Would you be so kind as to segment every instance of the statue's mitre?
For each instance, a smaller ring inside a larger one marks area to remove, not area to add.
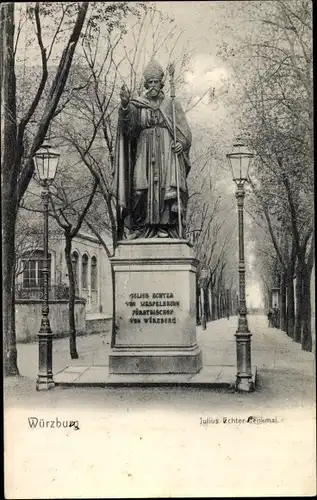
[[[143,75],[144,75],[144,79],[147,80],[151,78],[155,78],[161,80],[162,80],[164,76],[164,72],[162,68],[159,63],[152,59],[148,64],[145,69]]]

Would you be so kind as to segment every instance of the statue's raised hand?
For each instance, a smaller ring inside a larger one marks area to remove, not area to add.
[[[126,85],[122,85],[120,93],[120,97],[122,106],[125,107],[128,105],[130,98],[130,93]]]

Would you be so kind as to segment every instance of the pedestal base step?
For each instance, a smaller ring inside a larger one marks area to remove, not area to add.
[[[202,367],[202,350],[197,346],[181,349],[164,349],[156,350],[142,349],[144,350],[137,349],[113,348],[110,353],[109,358],[109,374],[116,374],[194,374],[200,371]]]
[[[54,376],[55,386],[65,387],[83,387],[140,386],[200,386],[212,389],[226,389],[231,392],[235,390],[236,376],[236,366],[204,366],[197,374],[124,374],[109,374],[109,366],[98,366],[85,366],[67,367],[63,370]],[[256,383],[257,370],[256,366],[252,366],[252,380],[255,387]]]

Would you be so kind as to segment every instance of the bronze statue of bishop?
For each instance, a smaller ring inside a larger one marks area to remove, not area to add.
[[[182,233],[185,226],[185,217],[188,195],[186,179],[190,170],[189,154],[191,145],[191,132],[184,111],[178,101],[166,96],[163,91],[164,81],[164,71],[158,63],[151,59],[144,72],[144,82],[145,92],[140,95],[131,95],[126,86],[122,86],[120,95],[121,103],[119,114],[116,148],[115,170],[116,195],[118,207],[118,236],[119,240],[125,237],[129,239],[142,238],[179,238],[179,225],[182,224]]]

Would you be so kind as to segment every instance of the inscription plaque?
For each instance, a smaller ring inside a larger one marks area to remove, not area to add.
[[[175,299],[173,292],[154,292],[152,293],[129,293],[129,299],[124,303],[129,310],[128,319],[129,323],[138,324],[144,323],[147,324],[159,324],[163,325],[168,324],[177,324],[177,318],[176,313],[180,306],[180,301]]]

